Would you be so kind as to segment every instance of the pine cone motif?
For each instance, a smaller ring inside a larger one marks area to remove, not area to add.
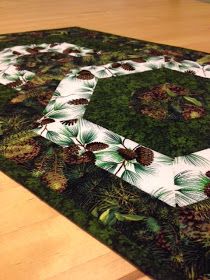
[[[121,67],[121,63],[115,62],[116,63],[112,63],[111,67],[113,68],[117,68]]]
[[[198,242],[205,239],[209,240],[210,224],[208,223],[200,223],[202,224],[197,224],[196,227],[187,227],[183,229],[185,235],[187,235],[187,237],[193,240]]]
[[[205,107],[205,101],[203,97],[198,96],[198,94],[194,92],[190,92],[189,88],[187,88],[175,84],[165,83],[153,87],[145,91],[145,90],[139,88],[132,93],[131,98],[131,105],[137,114],[141,114],[158,120],[170,120],[179,121],[195,119],[200,118],[204,116],[206,112]]]
[[[76,53],[80,53],[80,51],[76,49],[68,48],[64,50],[63,53],[65,54]]]
[[[186,209],[188,208],[184,209],[184,208],[180,210],[179,214],[179,218],[180,222],[184,224],[190,222],[194,222],[195,220],[195,211],[194,211],[191,209]]]
[[[47,173],[42,176],[42,181],[51,189],[55,191],[61,192],[66,189],[68,180],[67,179],[64,175],[60,173],[56,173],[52,171]]]
[[[120,148],[119,147],[118,152],[125,160],[131,160],[135,159],[136,155],[136,154],[133,150],[124,148]]]
[[[89,151],[97,151],[105,149],[109,147],[109,145],[104,143],[98,142],[92,142],[94,143],[90,143],[86,145],[86,149]]]
[[[170,62],[172,59],[172,57],[170,56],[165,55],[164,58],[165,62]]]
[[[65,149],[64,154],[64,161],[69,164],[79,164],[90,163],[94,163],[95,161],[95,156],[93,152],[91,151],[87,151],[85,152],[81,155],[79,155],[79,153],[80,147],[79,149],[75,147],[69,147]]]
[[[190,105],[183,107],[182,115],[185,120],[187,120],[199,118],[203,116],[204,116],[205,112],[204,108],[199,107],[191,105]]]
[[[81,99],[75,99],[68,102],[68,104],[73,105],[88,105],[89,101],[88,100],[84,98],[79,98]]]
[[[71,164],[77,163],[79,157],[78,154],[79,156],[80,147],[78,145],[74,144],[73,144],[68,147],[64,149],[63,154],[63,158],[66,163]]]
[[[39,53],[39,50],[43,48],[37,47],[33,47],[35,48],[28,48],[25,50],[31,54],[35,54]]]
[[[145,92],[147,93],[143,95],[142,98],[148,95],[152,97],[154,99],[162,100],[167,99],[168,99],[168,95],[165,89],[164,90],[164,86],[156,86],[155,88],[154,86],[150,92]]]
[[[51,43],[50,46],[50,48],[52,48],[58,45],[58,43]]]
[[[196,221],[192,222],[189,222],[183,227],[181,231],[181,235],[185,236],[188,238],[197,242],[206,241],[204,240],[209,240],[210,224],[203,221],[202,222]]]
[[[210,170],[206,172],[205,175],[209,178],[210,178]]]
[[[183,60],[183,56],[181,52],[169,50],[159,50],[153,49],[149,51],[152,56],[159,56],[164,55],[165,58],[166,56],[166,60],[164,61],[168,61],[167,62],[171,60],[172,59],[173,59],[178,62],[182,61]]]
[[[86,70],[82,70],[78,73],[77,78],[79,79],[86,80],[90,80],[94,78],[95,77],[90,71]]]
[[[203,212],[188,208],[183,208],[185,209],[180,209],[179,216],[179,220],[182,225],[181,230],[181,235],[197,242],[199,242],[202,240],[208,239],[209,238],[210,224],[205,222],[206,218],[204,213]]]
[[[135,69],[131,64],[127,63],[123,63],[121,66],[124,70],[129,71],[134,71]]]
[[[141,146],[142,147],[138,147],[135,151],[136,155],[136,159],[140,164],[144,166],[148,166],[153,162],[154,158],[154,153],[151,149]]]
[[[163,108],[159,108],[157,109],[149,108],[146,107],[142,109],[141,112],[143,114],[158,120],[164,120],[166,118],[167,114],[166,110]]]
[[[44,106],[48,106],[46,105],[48,104],[50,99],[51,99],[53,93],[51,91],[47,91],[49,92],[45,92],[44,94],[39,94],[37,97],[38,102],[42,105]]]
[[[184,72],[190,74],[195,75],[196,73],[196,72],[192,70],[188,70]]]
[[[210,183],[208,183],[204,188],[204,192],[207,197],[210,197]]]
[[[177,94],[178,95],[188,95],[189,93],[189,89],[178,85],[166,83],[167,84],[162,85],[159,87],[161,90],[166,92],[167,88],[168,89]],[[157,88],[158,90],[158,87]]]
[[[39,153],[40,151],[40,147],[37,143],[37,142],[32,139],[29,140],[19,145],[14,145],[12,148],[9,146],[5,149],[4,156],[9,159],[10,159],[15,162],[20,164],[25,163],[31,160],[36,157]]]
[[[70,126],[71,125],[73,125],[77,123],[78,119],[71,119],[69,120],[61,121],[62,124]]]
[[[169,55],[174,57],[178,57],[182,56],[182,53],[178,51],[173,51],[175,50],[171,51],[173,50],[162,50],[162,53],[166,55]]]
[[[55,120],[50,118],[47,118],[43,119],[40,123],[41,127],[42,126],[55,122]]]
[[[64,161],[68,164],[72,165],[73,164],[79,164],[81,163],[79,159],[79,156],[77,155],[64,153]]]
[[[86,151],[81,157],[81,163],[95,163],[95,158],[96,160],[94,153],[91,151]]]
[[[12,82],[7,85],[11,88],[15,88],[21,85],[22,85],[22,81],[21,80],[17,80],[17,81]]]
[[[68,147],[64,149],[65,154],[71,154],[78,155],[79,153],[80,148],[79,145],[73,144]]]
[[[21,53],[17,51],[16,51],[11,52],[15,55],[21,55]]]
[[[27,82],[26,84],[22,85],[22,90],[29,90],[35,87],[35,85],[31,82]]]
[[[18,94],[18,95],[10,100],[10,103],[13,104],[17,104],[22,102],[27,98],[25,94]]]
[[[162,50],[152,49],[149,51],[149,54],[152,56],[158,56],[163,55],[163,51]]]

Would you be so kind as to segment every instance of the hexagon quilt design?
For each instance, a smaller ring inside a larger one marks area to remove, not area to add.
[[[210,65],[202,66],[195,62],[187,60],[181,62],[177,62],[172,59],[169,61],[163,56],[151,57],[146,61],[136,61],[126,60],[99,66],[89,66],[71,70],[59,84],[43,113],[43,117],[37,121],[37,128],[33,130],[38,134],[55,143],[65,148],[66,158],[70,163],[79,163],[82,157],[83,162],[95,162],[96,166],[100,167],[117,176],[140,189],[174,207],[179,206],[185,206],[208,198],[210,181],[209,175],[210,165],[210,150],[209,148],[186,155],[178,156],[174,158],[154,150],[149,147],[133,141],[83,118],[86,108],[91,101],[91,97],[99,80],[149,71],[166,68],[174,71],[185,72],[208,79],[210,78]],[[89,55],[95,51],[83,48],[71,44],[63,43],[53,45],[46,44],[27,46],[19,46],[3,50],[0,54],[0,83],[7,85],[8,84],[14,83],[14,88],[18,90],[34,76],[34,73],[26,70],[19,70],[15,68],[14,64],[18,56],[25,55],[32,51],[36,52],[36,48],[41,48],[43,52],[62,52],[66,49],[70,49],[71,55]],[[192,97],[190,103],[196,102]]]

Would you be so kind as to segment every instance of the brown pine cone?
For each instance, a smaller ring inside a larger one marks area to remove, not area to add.
[[[124,70],[129,71],[134,71],[135,69],[131,64],[127,63],[123,63],[121,66]]]
[[[49,91],[48,91],[43,94],[39,94],[37,97],[38,102],[42,105],[44,106],[48,106],[47,105],[53,94],[53,92]]]
[[[182,115],[185,120],[187,120],[199,118],[205,115],[205,111],[204,108],[199,107],[192,105],[185,105],[183,108]]]
[[[15,64],[16,69],[19,71],[21,71],[25,69],[24,65],[17,64],[16,66]]]
[[[80,150],[80,149],[79,145],[75,144],[72,144],[66,148],[64,148],[64,153],[68,155],[73,154],[74,155],[78,155]]]
[[[11,88],[15,88],[21,85],[22,83],[22,81],[20,80],[16,80],[16,81],[9,83],[7,86]]]
[[[141,111],[142,114],[158,120],[164,120],[167,116],[167,112],[164,108],[160,108],[156,109],[157,108],[144,107]]]
[[[196,72],[192,70],[188,70],[184,72],[190,74],[195,75],[196,73]]]
[[[208,183],[204,188],[204,194],[208,197],[210,197],[210,183]]]
[[[95,162],[96,159],[94,153],[91,151],[86,151],[85,154],[84,152],[80,158],[80,162],[81,161],[80,163],[96,163]]]
[[[165,55],[164,58],[165,62],[170,62],[172,59],[172,57],[167,55]]]
[[[16,51],[11,52],[15,55],[21,55],[21,53],[17,51]]]
[[[61,121],[62,124],[70,126],[71,125],[73,125],[77,123],[78,119],[71,119],[69,120]]]
[[[50,118],[47,118],[43,119],[40,123],[41,127],[42,126],[55,122],[55,120]]]
[[[5,151],[4,156],[9,159],[16,162],[17,163],[21,163],[19,164],[25,163],[31,160],[36,157],[39,153],[40,151],[40,147],[36,141],[32,139],[29,140],[19,145],[14,145],[12,149],[9,148],[11,147],[6,148]]]
[[[169,57],[173,58],[174,60],[178,62],[182,61],[182,53],[177,51],[167,50],[162,50],[162,54]]]
[[[75,99],[68,102],[68,104],[73,105],[86,105],[90,102],[88,100],[84,98],[79,98],[81,99]]]
[[[195,220],[195,211],[191,209],[185,208],[187,209],[182,208],[184,209],[180,209],[179,214],[179,218],[180,222],[184,224],[190,222],[194,222]]]
[[[136,157],[137,163],[138,161],[141,165],[145,166],[148,166],[153,162],[154,158],[154,153],[151,149],[141,146],[142,147],[138,147],[135,151]]]
[[[131,160],[135,159],[136,155],[136,154],[133,150],[124,148],[120,148],[119,147],[118,152],[125,160]]]
[[[36,85],[31,82],[27,82],[26,84],[22,85],[21,89],[22,87],[22,90],[29,90],[36,87]]]
[[[92,142],[94,143],[90,143],[86,145],[86,149],[89,151],[97,151],[105,149],[109,147],[110,146],[104,143],[98,142]]]
[[[168,89],[172,91],[178,95],[188,95],[189,93],[189,89],[184,87],[173,84],[166,83],[164,84],[156,87],[167,93],[166,90]]]
[[[64,174],[60,173],[56,173],[52,171],[51,172],[45,173],[42,177],[42,181],[51,189],[55,191],[61,192],[66,189],[68,181]]]
[[[50,46],[51,48],[58,45],[58,43],[51,43]]]
[[[64,161],[69,164],[79,164],[90,163],[94,163],[95,161],[95,156],[93,152],[91,151],[87,151],[81,155],[80,156],[76,154],[72,154],[64,153]]]
[[[95,77],[90,71],[86,70],[82,70],[78,73],[77,78],[79,79],[86,80],[90,80],[94,78]]]
[[[112,63],[111,66],[113,68],[117,68],[121,67],[121,63],[115,62],[116,63]]]
[[[190,226],[188,225],[182,229],[182,233],[189,238],[197,242],[200,242],[202,240],[209,239],[210,225],[209,223],[198,223]]]
[[[164,99],[168,99],[169,96],[168,95],[166,92],[166,91],[163,90],[162,87],[156,87],[152,89],[152,93],[155,99],[164,100]]]
[[[35,48],[28,48],[25,50],[31,54],[35,54],[39,53],[39,50],[43,48],[37,47],[33,47]]]
[[[71,145],[63,150],[63,158],[66,163],[71,164],[77,164],[79,160],[79,153],[80,147],[78,145],[74,144]]]
[[[149,51],[150,55],[154,56],[158,56],[163,55],[163,52],[159,50],[153,49],[152,49]]]
[[[206,172],[205,175],[210,178],[210,170]]]
[[[70,154],[69,155],[65,154],[64,155],[64,161],[68,164],[81,164],[81,161],[78,155]]]
[[[76,53],[80,53],[80,51],[76,49],[68,48],[64,50],[63,53],[65,54]]]

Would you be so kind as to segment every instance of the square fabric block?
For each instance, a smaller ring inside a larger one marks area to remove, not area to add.
[[[209,144],[210,128],[210,55],[201,52],[132,39],[80,28],[75,27],[63,29],[3,35],[0,40],[0,166],[2,170],[85,230],[132,262],[155,279],[166,280],[208,280],[210,276],[210,152]]]

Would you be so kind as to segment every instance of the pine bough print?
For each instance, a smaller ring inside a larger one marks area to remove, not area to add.
[[[19,181],[70,218],[107,244],[131,260],[142,269],[157,279],[208,279],[209,246],[210,176],[210,148],[174,157],[168,156],[116,133],[86,119],[85,113],[100,80],[146,72],[167,69],[207,80],[210,80],[210,58],[207,54],[140,41],[78,28],[7,35],[0,37],[0,81],[2,88],[0,122],[0,163],[3,170]],[[164,84],[152,88],[141,97],[136,96],[145,104],[156,98],[157,102],[164,99],[170,103],[173,98],[177,114],[183,114],[185,121],[195,121],[209,114],[209,103],[196,95],[189,95],[187,90],[172,84]],[[143,110],[150,117],[164,117],[163,111],[158,115],[153,113],[147,108]],[[18,167],[16,174],[10,170],[14,165]],[[55,204],[53,199],[62,200],[62,205]],[[166,264],[162,270],[158,259]],[[43,184],[49,188],[43,190]],[[120,52],[118,44],[123,48]],[[177,141],[182,138],[178,134]],[[149,256],[152,249],[153,257]]]

